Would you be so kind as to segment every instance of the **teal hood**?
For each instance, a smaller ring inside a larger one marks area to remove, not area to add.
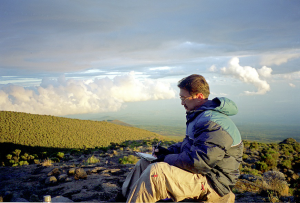
[[[224,114],[228,116],[232,116],[237,114],[238,113],[238,109],[235,103],[231,100],[227,98],[223,97],[217,97],[212,100],[207,101],[207,102],[196,110],[196,111],[211,110],[217,111]]]

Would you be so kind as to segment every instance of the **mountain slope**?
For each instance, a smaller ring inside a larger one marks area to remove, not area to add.
[[[126,140],[137,140],[149,138],[165,139],[164,137],[158,134],[137,128],[133,127],[118,125],[103,121],[96,121],[73,119],[53,116],[32,114],[6,111],[0,111],[0,143],[6,142],[30,146],[52,147],[59,148],[76,148],[108,146],[111,142],[120,143]]]

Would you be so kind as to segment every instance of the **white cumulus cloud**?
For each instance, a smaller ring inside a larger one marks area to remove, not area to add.
[[[268,78],[272,77],[271,73],[272,73],[273,70],[271,68],[264,66],[262,68],[257,70],[259,75],[263,77]]]
[[[175,98],[175,92],[168,83],[164,83],[156,80],[146,79],[142,81],[136,79],[134,73],[130,73],[126,75],[117,76],[112,79],[107,78],[90,80],[86,81],[82,80],[67,79],[63,76],[56,79],[50,79],[44,78],[38,87],[25,88],[20,86],[10,84],[3,86],[0,90],[0,110],[23,112],[52,115],[61,115],[76,114],[118,111],[124,102],[131,102],[151,100],[166,99]]]
[[[229,75],[238,79],[243,82],[248,83],[253,85],[257,88],[257,92],[255,92],[245,91],[245,93],[249,95],[258,94],[264,94],[268,91],[270,91],[270,86],[267,82],[267,81],[260,79],[260,74],[265,77],[270,75],[272,71],[272,69],[265,67],[259,70],[256,70],[255,68],[248,66],[244,66],[244,67],[239,64],[239,60],[236,56],[229,61],[228,67],[225,67],[221,68],[221,73],[227,75]]]

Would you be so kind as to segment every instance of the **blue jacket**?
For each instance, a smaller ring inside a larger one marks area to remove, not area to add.
[[[208,101],[198,109],[187,113],[186,132],[186,136],[182,142],[172,145],[168,148],[171,153],[165,157],[164,161],[171,165],[175,166],[194,173],[205,175],[211,182],[215,190],[222,196],[229,193],[231,188],[234,186],[240,174],[239,170],[239,166],[242,161],[243,145],[239,131],[233,122],[228,116],[235,115],[238,111],[237,107],[234,102],[226,98],[222,97]]]

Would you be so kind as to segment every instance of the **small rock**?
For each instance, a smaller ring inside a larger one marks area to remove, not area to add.
[[[82,179],[86,179],[87,178],[87,174],[84,169],[80,168],[77,168],[75,171],[75,177],[74,175],[75,180]]]
[[[116,184],[108,183],[103,183],[102,185],[104,189],[107,193],[113,193],[118,192],[119,188]]]
[[[61,174],[60,176],[59,174],[58,181],[62,182],[65,181],[68,176],[67,174]]]
[[[287,175],[292,176],[294,173],[294,171],[289,169],[287,172]]]
[[[121,169],[111,169],[110,172],[113,173],[117,173],[121,171]]]
[[[69,168],[68,175],[74,175],[75,173],[75,168],[71,168],[70,170]]]
[[[5,202],[10,202],[13,197],[13,193],[9,191],[6,191],[4,195],[3,200]]]
[[[65,179],[65,182],[72,182],[72,178],[69,178],[69,177]]]
[[[257,180],[257,177],[251,174],[243,174],[241,175],[240,175],[239,179],[244,179],[249,181],[254,182]]]
[[[55,176],[51,176],[49,177],[45,180],[45,184],[48,185],[54,184],[57,183],[57,180]]]
[[[297,180],[299,177],[299,175],[295,173],[294,173],[291,178],[294,180]]]
[[[38,196],[39,195],[33,194],[31,195],[29,200],[31,201],[29,202],[39,202],[40,200]]]
[[[98,173],[100,171],[106,169],[103,167],[96,167],[90,172],[94,173]]]
[[[58,196],[53,198],[52,197],[51,202],[74,202],[70,199],[62,196]]]
[[[92,174],[91,170],[87,169],[89,170],[86,171],[87,175],[91,175]]]
[[[59,169],[58,168],[54,168],[51,172],[48,173],[48,176],[59,176],[61,173]]]
[[[17,197],[19,198],[12,199],[12,202],[29,202],[29,201],[23,198]]]

